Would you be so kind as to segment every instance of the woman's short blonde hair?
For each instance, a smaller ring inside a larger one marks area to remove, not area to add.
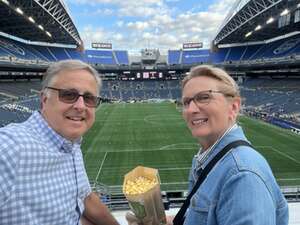
[[[187,76],[183,79],[182,84],[182,90],[188,82],[192,79],[196,77],[209,77],[218,80],[221,84],[218,88],[225,94],[235,97],[240,97],[240,93],[239,88],[237,84],[231,76],[224,70],[213,66],[207,65],[201,65],[191,68],[191,69]]]

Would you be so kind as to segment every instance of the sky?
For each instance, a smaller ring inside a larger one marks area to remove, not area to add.
[[[209,48],[211,42],[231,7],[236,0],[64,0],[67,7],[84,43],[86,49],[91,49],[91,42],[112,43],[113,49],[122,50],[127,50],[131,52],[138,52],[142,49],[149,48],[158,48],[162,51],[166,51],[170,49],[177,49],[182,48],[182,43],[198,42],[202,42],[205,48]]]

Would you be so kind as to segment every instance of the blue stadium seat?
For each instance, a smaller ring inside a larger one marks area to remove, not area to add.
[[[168,64],[171,65],[176,65],[181,63],[180,61],[180,57],[182,53],[180,50],[169,50],[168,53]]]
[[[121,65],[129,65],[129,60],[128,53],[129,52],[125,51],[117,50],[119,51],[114,51],[116,58],[118,64]]]

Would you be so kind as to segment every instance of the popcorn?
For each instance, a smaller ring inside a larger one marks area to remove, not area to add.
[[[141,194],[146,192],[152,188],[157,184],[158,184],[156,180],[154,179],[149,179],[145,177],[141,176],[138,177],[134,179],[136,180],[130,181],[132,180],[127,180],[127,181],[124,188],[125,194],[133,195],[137,194]]]
[[[158,170],[153,168],[145,167],[141,166],[137,166],[136,168],[125,174],[123,184],[123,192],[126,198],[131,209],[137,218],[143,222],[140,224],[151,225],[166,225],[166,217],[160,189],[160,180]]]

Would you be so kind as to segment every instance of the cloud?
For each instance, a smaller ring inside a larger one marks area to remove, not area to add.
[[[217,30],[226,16],[227,12],[232,6],[234,0],[220,0],[209,6],[204,10],[198,5],[196,10],[192,9],[186,12],[179,11],[169,7],[161,0],[130,0],[126,1],[120,0],[72,0],[72,4],[102,4],[105,6],[95,12],[104,15],[110,15],[113,13],[117,15],[112,25],[105,29],[96,27],[95,24],[91,26],[86,26],[81,33],[82,38],[86,44],[93,41],[104,42],[112,42],[115,49],[140,49],[150,46],[155,48],[168,49],[181,48],[183,42],[204,42],[204,47],[208,48],[212,39],[216,34]],[[170,2],[175,0],[166,0]]]
[[[128,28],[137,32],[139,32],[147,29],[149,26],[148,22],[136,21],[138,22],[131,22],[127,23],[127,26]]]

